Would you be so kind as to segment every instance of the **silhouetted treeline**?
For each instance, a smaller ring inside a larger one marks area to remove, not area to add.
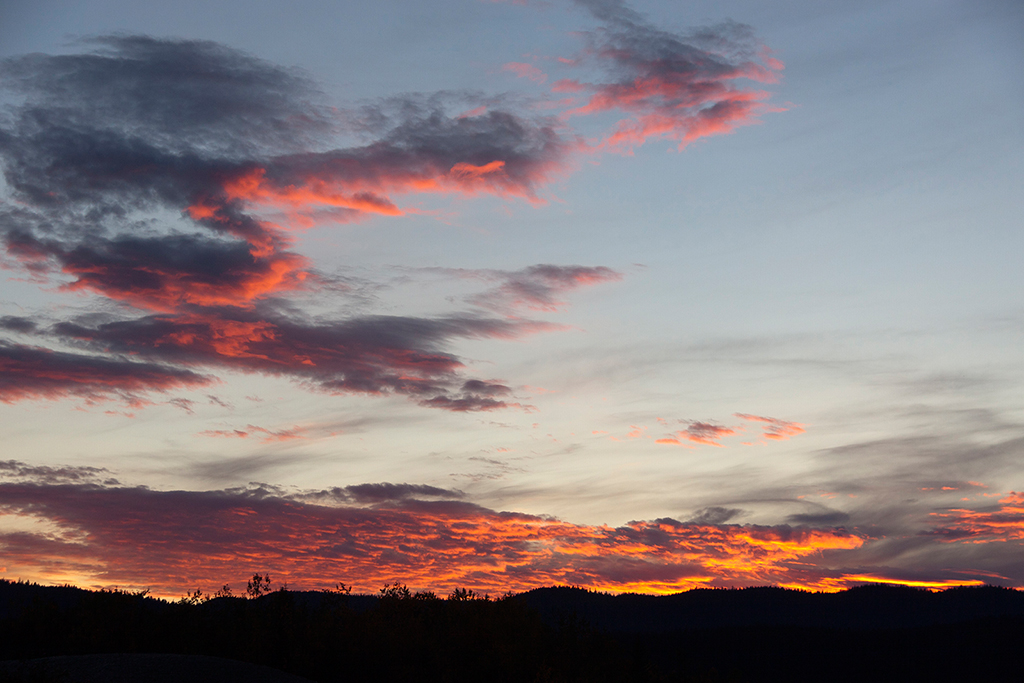
[[[0,580],[0,659],[27,659],[47,656],[104,653],[172,653],[225,657],[281,669],[319,682],[462,681],[526,682],[797,681],[1015,680],[1019,672],[1018,653],[1024,632],[1024,593],[991,587],[954,589],[938,593],[884,586],[858,588],[835,594],[816,594],[779,589],[703,590],[662,597],[628,595],[615,596],[569,588],[543,589],[490,601],[463,590],[443,600],[430,593],[412,593],[400,585],[386,586],[378,597],[349,595],[343,590],[330,592],[266,591],[257,580],[253,598],[196,596],[172,603],[122,591],[88,591],[67,587],[46,587]]]

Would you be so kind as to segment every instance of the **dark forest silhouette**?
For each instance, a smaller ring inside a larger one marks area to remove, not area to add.
[[[1018,650],[1024,636],[1024,592],[994,587],[959,588],[936,592],[875,584],[828,595],[768,587],[733,590],[695,590],[670,596],[612,595],[564,586],[493,598],[460,588],[443,598],[431,592],[414,592],[399,583],[385,585],[377,595],[353,595],[349,586],[318,592],[273,589],[270,575],[255,573],[242,598],[225,586],[210,596],[197,590],[172,603],[139,592],[53,587],[0,580],[0,660],[106,653],[168,653],[225,658],[270,667],[320,682],[443,681],[533,682],[788,681],[800,680],[873,681],[1013,680],[1019,671]],[[43,680],[16,676],[0,662],[0,680]]]

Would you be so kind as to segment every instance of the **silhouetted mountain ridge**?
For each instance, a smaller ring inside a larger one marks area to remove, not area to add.
[[[814,628],[867,629],[907,628],[958,623],[993,617],[1024,617],[1024,592],[995,586],[961,587],[935,592],[902,586],[876,584],[857,587],[835,593],[817,593],[773,587],[758,587],[739,589],[697,589],[670,595],[610,594],[569,587],[540,588],[515,596],[550,620],[578,617],[597,629],[619,633],[649,633],[729,627],[762,626],[793,626]]]

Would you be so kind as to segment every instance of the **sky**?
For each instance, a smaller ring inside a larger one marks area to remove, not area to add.
[[[493,594],[559,584],[616,592],[670,593],[693,588],[776,585],[824,591],[881,581],[931,588],[985,584],[1024,587],[1024,199],[1024,8],[1017,2],[673,2],[602,0],[304,2],[238,1],[159,3],[36,0],[0,6],[0,577],[52,584],[143,589],[167,597],[243,584],[256,571],[299,590],[347,585],[369,593],[392,581],[443,594],[459,586]]]

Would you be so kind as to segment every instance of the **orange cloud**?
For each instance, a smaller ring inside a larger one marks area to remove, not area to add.
[[[763,437],[774,440],[787,440],[791,437],[805,432],[805,425],[798,423],[786,421],[774,418],[740,413],[735,413],[734,416],[744,420],[763,423],[768,426],[763,427]]]
[[[52,530],[47,535],[7,534],[1,537],[9,570],[34,580],[57,582],[72,576],[89,585],[149,586],[156,594],[176,596],[196,587],[214,587],[242,580],[253,571],[266,570],[299,588],[329,587],[341,579],[366,592],[393,581],[442,592],[461,586],[492,593],[558,584],[574,584],[602,590],[666,593],[704,586],[782,583],[824,551],[856,549],[864,540],[846,531],[758,526],[687,524],[668,519],[634,522],[618,527],[573,524],[548,517],[490,510],[460,501],[384,500],[369,507],[355,506],[346,488],[288,496],[273,487],[204,492],[162,492],[139,488],[72,484],[0,483],[0,511],[46,519]],[[808,586],[818,579],[796,578]]]
[[[967,509],[955,509],[940,513],[931,513],[942,525],[931,532],[947,542],[985,543],[1024,540],[1024,492],[1011,492],[1000,500],[997,508],[978,511]]]
[[[684,430],[676,432],[674,437],[669,437],[655,440],[656,444],[683,445],[684,441],[713,446],[722,447],[719,441],[723,437],[737,434],[733,429],[707,422],[694,421]]]

